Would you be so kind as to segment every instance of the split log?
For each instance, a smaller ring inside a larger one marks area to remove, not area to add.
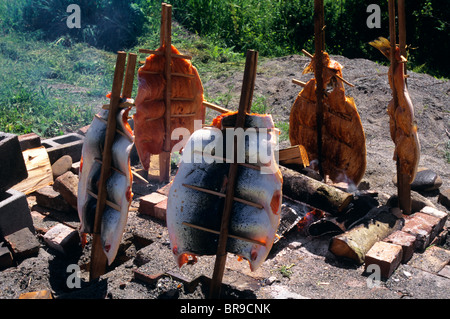
[[[395,231],[400,229],[403,225],[403,219],[400,219],[390,212],[389,208],[385,206],[381,206],[372,209],[367,215],[366,219],[353,228],[342,234],[336,236],[330,241],[329,250],[335,255],[339,257],[345,257],[353,260],[359,264],[363,264],[366,254],[375,243],[385,238]]]
[[[29,194],[45,186],[52,185],[54,181],[53,178],[52,169],[48,154],[46,148],[43,146],[40,147],[26,150],[22,152],[28,173],[28,177],[26,179],[11,188],[24,193],[28,195]]]
[[[287,147],[289,148],[279,150],[279,163],[283,165],[294,164],[298,165],[302,168],[309,166],[309,159],[305,148],[301,145],[294,145],[296,146]]]
[[[314,207],[334,215],[343,212],[353,199],[353,195],[302,174],[298,172],[280,165],[279,167],[283,177],[283,194],[289,197],[306,203]]]

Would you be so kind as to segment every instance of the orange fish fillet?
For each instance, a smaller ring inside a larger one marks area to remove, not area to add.
[[[149,170],[150,156],[153,154],[160,154],[163,150],[166,129],[164,115],[166,107],[164,98],[166,89],[166,82],[164,69],[165,65],[165,59],[164,55],[152,54],[146,58],[145,64],[138,71],[138,90],[135,102],[136,106],[136,113],[133,117],[135,125],[134,129],[135,137],[135,142],[138,154],[144,169]],[[203,87],[196,68],[188,60],[179,58],[172,58],[171,71],[172,94],[171,107],[171,131],[180,127],[187,128],[191,134],[194,130],[194,120],[200,120],[204,123],[205,109],[203,105]],[[172,54],[180,54],[176,47],[171,46]],[[176,139],[171,141],[171,148],[181,140]],[[157,51],[163,52],[165,49],[163,45]],[[180,76],[180,74],[189,76],[191,77]],[[184,99],[183,102],[176,99]]]
[[[417,126],[415,122],[414,112],[414,108],[407,89],[404,72],[404,63],[406,59],[400,55],[400,50],[396,46],[395,57],[397,62],[394,70],[392,63],[389,70],[389,81],[392,91],[395,86],[396,95],[390,102],[387,110],[390,120],[390,132],[391,138],[395,144],[395,149],[393,159],[399,161],[401,173],[409,176],[409,183],[413,182],[416,174],[418,165],[420,158],[420,145],[417,132]],[[388,58],[390,58],[390,42],[386,38],[380,37],[381,38],[369,43],[373,46],[378,49]],[[398,106],[395,110],[394,99],[398,100]]]
[[[329,176],[332,181],[337,182],[343,181],[358,184],[364,175],[366,167],[366,155],[365,136],[361,121],[353,99],[345,96],[344,83],[334,75],[342,76],[342,66],[337,62],[330,59],[328,53],[323,52],[325,67],[323,71],[324,86],[332,82],[333,90],[324,97],[324,109],[322,131],[322,166],[324,174]],[[316,89],[316,80],[311,78],[299,94],[291,109],[290,118],[289,136],[291,145],[304,145],[309,157],[313,161],[318,159],[317,142],[317,125],[316,121],[317,109],[315,87]],[[314,58],[310,65],[305,69],[304,73],[311,72],[314,66]]]

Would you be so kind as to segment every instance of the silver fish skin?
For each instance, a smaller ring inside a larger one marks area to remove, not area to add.
[[[77,208],[80,221],[80,233],[92,233],[95,214],[95,205],[93,213],[92,212],[93,203],[89,203],[96,200],[88,194],[88,189],[92,191],[93,189],[93,184],[95,185],[99,178],[100,169],[101,165],[94,159],[102,159],[103,150],[106,132],[106,123],[108,116],[108,110],[101,110],[94,118],[85,136],[82,149],[80,173],[79,180],[78,189]],[[96,176],[96,180],[92,181],[94,176]]]
[[[184,183],[219,192],[224,192],[226,188],[226,182],[229,169],[229,163],[212,162],[208,155],[202,156],[202,151],[218,156],[210,150],[211,143],[218,139],[217,129],[205,128],[193,133],[187,143],[183,153],[182,160],[169,192],[167,211],[167,224],[172,251],[179,267],[186,263],[190,256],[213,255],[217,253],[218,235],[184,225],[185,222],[217,231],[220,230],[221,218],[225,199],[183,186]],[[244,258],[248,261],[252,271],[256,270],[264,261],[271,249],[280,220],[280,216],[282,192],[282,178],[274,157],[274,144],[266,147],[271,152],[273,172],[269,173],[242,166],[238,166],[238,176],[234,196],[263,206],[259,208],[235,201],[231,212],[229,233],[238,236],[254,240],[263,243],[263,245],[237,239],[229,238],[227,242],[227,252],[232,253]],[[245,153],[248,160],[248,149],[258,132],[253,130],[245,144]],[[264,143],[272,143],[270,139],[260,139]]]
[[[113,209],[107,205],[106,206],[102,216],[101,237],[103,249],[108,259],[108,264],[111,264],[115,257],[125,228],[128,215],[128,210],[131,203],[132,195],[131,189],[132,179],[129,157],[134,141],[134,137],[127,123],[127,117],[129,109],[122,109],[117,115],[117,129],[121,133],[116,133],[112,147],[112,160],[111,164],[112,168],[111,175],[106,182],[107,200],[115,205]],[[106,131],[106,120],[108,116],[108,110],[102,110],[94,119],[86,135],[82,151],[83,164],[81,169],[78,190],[78,213],[81,221],[80,232],[85,233],[92,233],[94,227],[95,215],[97,200],[89,194],[89,191],[98,195],[98,181],[100,177],[101,169],[101,161],[103,153],[103,148]]]

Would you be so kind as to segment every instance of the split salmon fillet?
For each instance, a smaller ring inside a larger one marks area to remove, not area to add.
[[[163,153],[163,149],[166,129],[164,115],[166,107],[165,100],[166,85],[165,72],[165,55],[152,54],[147,57],[144,65],[138,71],[138,90],[135,102],[137,111],[133,117],[135,125],[134,129],[136,149],[144,169],[149,170],[150,155]],[[194,130],[194,120],[200,120],[204,123],[205,109],[203,102],[203,87],[197,70],[188,59],[172,57],[171,70],[171,98],[171,134],[174,129],[182,127],[188,129],[191,134]],[[171,148],[181,140],[178,135],[171,143]],[[172,45],[172,54],[179,55],[179,51]],[[164,52],[165,47],[161,46],[157,51]]]
[[[396,62],[395,67],[391,64],[389,71],[389,81],[391,89],[397,93],[390,102],[387,111],[389,115],[390,123],[390,134],[395,146],[393,161],[399,161],[400,169],[400,173],[405,174],[409,176],[409,183],[413,182],[416,174],[420,158],[420,144],[417,131],[417,126],[414,114],[414,108],[405,81],[404,66],[405,58],[400,55],[400,50],[396,46],[395,55]],[[386,38],[380,37],[381,38],[369,43],[373,46],[378,49],[388,58],[390,58],[390,42]],[[394,99],[397,99],[398,105],[396,109]]]
[[[335,75],[342,77],[342,66],[337,62],[329,58],[328,54],[323,52],[324,60],[323,78],[325,87],[329,84],[334,88],[323,98],[324,108],[322,130],[322,164],[323,172],[334,182],[344,182],[358,184],[364,175],[366,167],[366,156],[365,135],[359,114],[353,99],[345,95],[344,82]],[[316,118],[317,114],[316,81],[313,77],[299,94],[292,107],[290,117],[289,137],[291,145],[303,145],[305,148],[312,163],[317,162],[318,158],[317,133],[317,127]],[[314,58],[310,65],[305,69],[304,73],[314,71]]]

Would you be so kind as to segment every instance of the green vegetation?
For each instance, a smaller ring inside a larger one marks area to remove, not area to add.
[[[20,134],[34,131],[42,136],[48,137],[74,130],[89,123],[98,107],[105,103],[105,95],[111,88],[116,50],[136,52],[138,48],[158,48],[159,36],[161,1],[151,0],[101,0],[97,1],[81,0],[8,0],[0,2],[0,130]],[[167,0],[173,7],[173,44],[194,56],[193,61],[206,82],[210,77],[228,74],[244,66],[244,56],[247,49],[257,49],[261,58],[297,54],[303,48],[314,53],[313,12],[313,0]],[[429,73],[435,76],[448,78],[450,74],[450,63],[447,57],[450,9],[445,0],[417,0],[407,4],[407,18],[410,68],[416,71]],[[388,36],[387,1],[381,3],[381,29],[369,29],[366,25],[368,1],[346,0],[325,0],[326,50],[333,54],[340,54],[350,58],[363,57],[384,63],[388,62],[378,52],[367,43],[378,36]],[[78,4],[81,9],[82,28],[68,28],[66,22],[68,15],[66,8],[70,4]],[[231,94],[225,94],[210,101],[226,107],[231,98]],[[263,112],[267,107],[265,97],[255,97],[254,102],[257,110]],[[287,139],[287,123],[276,123],[281,131],[281,139]]]

